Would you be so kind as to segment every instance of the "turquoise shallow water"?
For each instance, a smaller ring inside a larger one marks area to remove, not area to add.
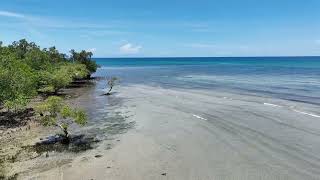
[[[119,76],[124,84],[145,84],[157,86],[176,88],[198,88],[220,90],[246,94],[253,94],[259,96],[263,96],[272,97],[315,104],[320,104],[320,57],[241,57],[209,58],[97,58],[95,59],[101,67],[97,72],[95,76]]]

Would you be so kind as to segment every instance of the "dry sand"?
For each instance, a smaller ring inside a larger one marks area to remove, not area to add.
[[[99,180],[109,179],[114,180],[135,180],[168,179],[190,180],[205,179],[229,180],[240,179],[246,180],[269,179],[308,180],[320,178],[320,108],[317,106],[274,99],[203,90],[166,89],[140,85],[120,87],[116,96],[124,99],[123,105],[119,111],[131,121],[135,121],[136,125],[133,129],[111,142],[115,146],[111,149],[105,148],[109,142],[104,142],[96,149],[88,151],[77,157],[70,163],[34,174],[26,174],[18,178],[22,179],[43,179],[88,180],[92,179]],[[102,155],[102,157],[93,157],[96,155]]]

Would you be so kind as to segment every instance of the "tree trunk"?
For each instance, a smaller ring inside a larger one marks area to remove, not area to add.
[[[69,144],[70,143],[69,134],[69,133],[66,127],[65,129],[62,125],[58,124],[56,125],[59,126],[62,130],[64,134],[64,135],[63,139],[61,143],[65,144]]]
[[[107,94],[108,95],[112,94],[111,93],[111,89],[112,91],[113,86],[111,86]]]
[[[57,95],[59,90],[60,89],[55,89],[53,93],[55,94],[53,95]]]
[[[109,91],[107,93],[101,94],[103,95],[107,95],[107,96],[111,95],[111,91],[113,87],[110,87]]]

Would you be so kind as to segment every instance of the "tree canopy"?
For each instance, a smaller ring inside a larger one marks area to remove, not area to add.
[[[84,50],[77,52],[74,50],[70,50],[70,57],[58,51],[55,46],[41,49],[36,43],[23,39],[6,46],[0,41],[0,105],[3,105],[9,109],[17,110],[21,107],[25,106],[30,99],[39,93],[58,93],[59,90],[69,85],[73,80],[90,77],[91,74],[95,72],[98,66],[92,59],[92,52],[88,52]]]
[[[78,62],[79,63],[84,64],[90,73],[90,74],[96,72],[98,65],[91,59],[93,54],[92,52],[88,52],[84,50],[83,50],[80,52],[76,52],[76,51],[72,49],[70,52],[71,53],[70,60],[74,62]]]

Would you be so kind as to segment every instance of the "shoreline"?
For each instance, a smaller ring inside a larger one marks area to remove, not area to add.
[[[277,99],[248,96],[213,91],[197,90],[166,89],[141,85],[119,87],[115,98],[123,98],[125,103],[117,110],[130,121],[135,121],[135,127],[115,140],[112,148],[106,150],[103,142],[97,149],[85,152],[68,164],[39,173],[36,177],[44,179],[50,179],[57,177],[70,180],[77,179],[120,179],[195,179],[281,179],[316,179],[320,173],[318,169],[320,165],[317,159],[320,131],[320,125],[319,118],[310,116],[292,111],[290,107],[298,108],[308,112],[313,111],[317,112],[317,106]],[[269,104],[281,105],[287,108],[280,108]],[[102,156],[92,159],[97,154]]]
[[[104,80],[98,78],[95,84],[81,87],[74,87],[64,90],[64,94],[68,96],[66,102],[74,106],[86,108],[92,118],[87,127],[82,130],[74,129],[73,134],[83,134],[89,137],[99,138],[99,142],[90,149],[76,153],[63,150],[57,152],[50,150],[46,153],[36,154],[29,153],[30,158],[25,159],[26,152],[17,156],[18,160],[13,164],[10,176],[20,179],[54,179],[58,177],[69,180],[78,179],[103,179],[107,178],[116,180],[129,179],[137,180],[146,179],[255,179],[315,179],[320,173],[316,168],[320,166],[317,160],[317,146],[320,142],[316,137],[320,136],[319,109],[317,105],[296,102],[273,98],[254,96],[211,90],[199,90],[172,88],[168,89],[144,85],[122,85],[116,88],[116,92],[111,96],[101,96],[104,86]],[[51,135],[57,130],[52,127],[48,128],[35,125],[31,131],[22,131],[12,137],[18,141],[10,143],[22,143],[19,148],[26,146],[39,142],[39,138]],[[13,153],[19,151],[18,147]]]

